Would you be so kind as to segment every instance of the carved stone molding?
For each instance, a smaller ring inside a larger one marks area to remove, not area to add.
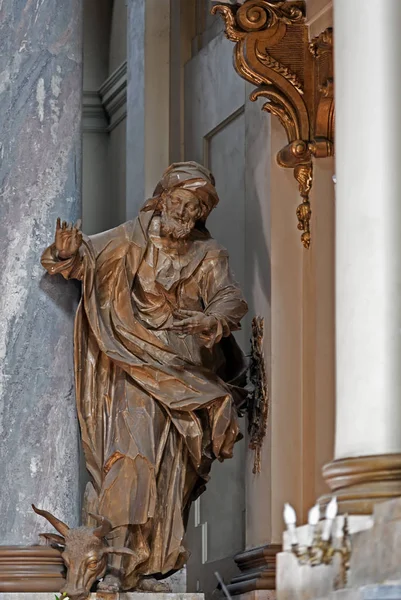
[[[63,561],[61,557],[61,552],[48,546],[0,546],[0,592],[12,593],[19,592],[54,592],[62,587],[65,582],[65,569]]]
[[[336,460],[323,467],[323,475],[331,490],[337,496],[340,513],[358,515],[371,514],[376,503],[396,498],[401,496],[401,454],[387,454],[352,458],[348,458]],[[325,496],[318,501],[323,506],[327,503],[331,496]]]
[[[246,0],[242,5],[218,4],[212,8],[213,14],[220,13],[225,22],[226,37],[235,43],[234,56],[234,66],[239,75],[258,87],[250,96],[253,101],[260,97],[267,99],[262,109],[278,117],[287,134],[288,144],[276,155],[280,166],[294,169],[294,175],[298,183],[302,201],[297,209],[298,227],[302,232],[301,240],[305,248],[309,248],[311,239],[310,230],[311,211],[309,197],[313,179],[313,158],[332,156],[334,151],[333,31],[329,28],[310,42],[308,28],[305,22],[305,0]]]
[[[104,83],[99,90],[99,94],[103,105],[109,120],[109,132],[113,129],[126,117],[127,91],[127,61],[124,62]]]
[[[98,91],[83,91],[83,129],[84,133],[107,133],[108,129],[108,119],[100,97]]]
[[[242,574],[235,577],[228,586],[229,592],[233,595],[243,594],[249,592],[257,590],[275,590],[276,584],[276,554],[281,551],[281,545],[271,544],[242,552],[235,557],[235,561]]]
[[[97,91],[84,91],[83,96],[83,129],[85,133],[110,133],[120,122],[126,118],[127,110],[127,63],[125,60],[121,66],[112,73],[105,81]]]

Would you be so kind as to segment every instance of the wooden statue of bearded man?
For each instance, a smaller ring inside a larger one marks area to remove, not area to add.
[[[108,573],[101,586],[104,590],[151,589],[149,578],[161,576],[182,567],[188,558],[183,542],[190,504],[204,491],[213,460],[232,458],[234,444],[240,437],[236,411],[245,398],[244,384],[245,360],[231,333],[239,328],[248,307],[230,272],[227,251],[212,238],[205,225],[208,215],[218,202],[214,179],[208,170],[194,162],[172,164],[166,171],[151,198],[146,202],[136,219],[104,233],[88,237],[82,234],[78,226],[57,223],[55,241],[42,255],[42,264],[49,273],[82,280],[83,292],[75,323],[75,363],[77,407],[87,468],[92,478],[86,489],[84,514],[93,513],[107,517],[113,525],[113,544],[132,548],[137,556],[112,557]]]

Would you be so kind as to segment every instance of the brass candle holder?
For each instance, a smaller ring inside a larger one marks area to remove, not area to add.
[[[325,521],[319,526],[320,513],[320,509],[317,504],[309,511],[308,520],[309,529],[307,543],[305,546],[300,546],[298,542],[296,530],[296,514],[294,509],[288,504],[285,505],[284,512],[284,519],[290,536],[291,544],[291,551],[296,557],[300,565],[307,565],[313,567],[323,565],[331,565],[335,556],[338,555],[341,557],[341,570],[335,585],[336,589],[338,589],[346,586],[350,562],[351,550],[351,542],[347,514],[344,518],[341,537],[337,538],[333,536],[333,532],[335,521],[337,514],[337,499],[333,497],[326,509]]]

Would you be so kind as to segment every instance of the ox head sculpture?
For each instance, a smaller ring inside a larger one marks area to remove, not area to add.
[[[70,529],[67,525],[45,510],[41,510],[32,505],[34,511],[45,518],[57,530],[60,535],[49,533],[40,535],[63,549],[62,558],[67,569],[66,584],[60,591],[65,594],[72,600],[83,600],[89,596],[93,584],[105,575],[107,568],[109,554],[115,554],[136,556],[135,552],[128,548],[117,548],[107,545],[105,538],[112,530],[112,525],[109,520],[102,516],[92,515],[99,523],[98,527],[94,529],[86,527],[81,527]]]

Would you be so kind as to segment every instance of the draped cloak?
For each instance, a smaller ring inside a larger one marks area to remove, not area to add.
[[[170,248],[159,234],[159,218],[151,212],[141,211],[138,218],[107,232],[84,238],[79,254],[67,260],[59,260],[52,245],[42,255],[42,264],[50,274],[61,273],[66,279],[73,278],[83,281],[82,297],[75,320],[75,367],[77,408],[87,469],[92,477],[86,492],[85,511],[107,516],[115,528],[128,526],[130,533],[127,545],[137,552],[137,558],[124,557],[125,578],[123,588],[130,589],[138,575],[163,574],[182,567],[188,556],[183,544],[187,515],[191,502],[204,490],[213,459],[223,460],[232,456],[233,445],[240,437],[236,408],[244,400],[243,377],[245,369],[244,359],[231,333],[248,309],[229,269],[227,252],[204,230],[195,230],[186,252],[181,254]],[[180,335],[168,329],[178,309],[197,310],[215,317],[216,326],[209,335]]]

